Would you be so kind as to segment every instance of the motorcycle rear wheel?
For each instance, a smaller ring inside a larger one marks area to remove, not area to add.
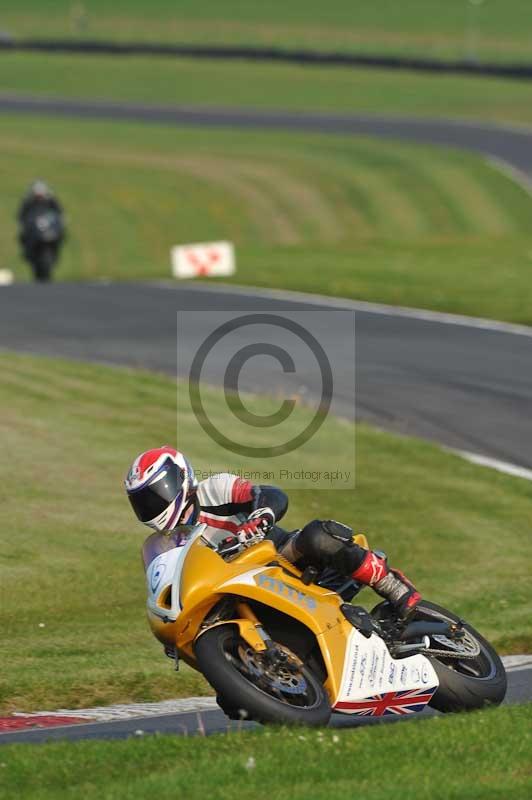
[[[328,723],[331,713],[330,703],[322,682],[302,663],[296,673],[281,667],[270,669],[264,667],[262,656],[254,651],[240,636],[237,628],[233,625],[218,625],[201,635],[195,645],[195,653],[199,668],[213,688],[223,700],[221,704],[224,711],[234,718],[252,719],[264,723],[313,726],[323,726]]]
[[[500,658],[493,647],[470,624],[463,622],[465,636],[463,644],[464,658],[456,657],[455,647],[461,647],[459,642],[453,648],[453,642],[445,637],[430,637],[430,648],[424,655],[429,657],[438,677],[439,686],[430,702],[430,706],[442,712],[454,712],[476,710],[488,705],[499,705],[505,697],[507,686],[506,672]],[[422,599],[409,622],[426,620],[433,621],[460,622],[460,617],[440,606]],[[449,657],[440,654],[431,656],[430,649],[442,650],[449,649]],[[378,618],[380,609],[389,604],[380,604],[370,613]]]

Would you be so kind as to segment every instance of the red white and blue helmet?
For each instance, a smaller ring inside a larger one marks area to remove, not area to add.
[[[171,530],[180,524],[184,512],[194,500],[196,482],[192,466],[182,453],[167,445],[141,453],[134,461],[126,477],[125,485],[129,500],[138,519],[149,527],[158,531]]]

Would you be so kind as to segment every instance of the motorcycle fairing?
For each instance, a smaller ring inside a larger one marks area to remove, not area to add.
[[[188,531],[188,538],[183,538],[183,544],[176,544],[180,539],[174,535],[153,534],[144,542],[143,557],[145,565],[148,595],[147,600],[147,610],[148,620],[154,634],[163,644],[170,646],[175,645],[177,634],[177,623],[182,610],[180,594],[181,576],[186,557],[193,545],[201,536],[205,526],[199,525]]]
[[[436,673],[429,659],[420,654],[400,659],[393,659],[384,641],[374,633],[369,639],[354,628],[350,634],[345,656],[342,679],[339,692],[332,709],[345,713],[369,716],[402,715],[421,711],[427,705],[439,684]]]
[[[346,713],[362,713],[355,704],[368,699],[374,700],[377,694],[402,691],[421,691],[421,700],[410,705],[425,705],[424,696],[437,687],[438,680],[430,662],[423,656],[414,656],[397,661],[392,658],[384,642],[374,634],[368,640],[350,624],[340,609],[341,600],[336,593],[314,584],[306,586],[301,583],[298,570],[279,556],[271,542],[265,541],[250,548],[233,561],[226,561],[200,540],[204,525],[195,528],[184,546],[174,548],[155,556],[147,567],[148,595],[148,618],[154,634],[166,645],[177,646],[179,653],[190,663],[194,663],[194,640],[205,630],[204,621],[210,611],[225,594],[269,605],[301,623],[313,633],[320,648],[327,674],[325,686],[334,710]],[[223,623],[237,625],[245,639],[256,649],[260,649],[260,639],[248,619],[234,618]],[[399,670],[406,665],[411,669],[405,684],[404,672],[394,672],[393,679],[389,684],[390,669]]]
[[[302,586],[296,576],[292,577],[277,566],[256,567],[234,576],[215,588],[218,594],[229,593],[265,602],[264,593],[268,596],[268,604],[303,623],[314,633],[322,654],[328,675],[325,685],[334,709],[346,713],[366,713],[356,705],[361,701],[375,698],[377,694],[418,693],[411,702],[397,700],[394,704],[403,708],[399,713],[409,713],[420,710],[427,704],[438,685],[438,678],[429,660],[420,654],[399,660],[393,659],[384,641],[375,634],[367,639],[346,620],[339,607],[341,602],[336,594],[314,584],[308,587]],[[381,701],[376,713],[389,713],[384,709],[385,701]]]
[[[174,549],[158,556],[151,562],[146,573],[148,593],[147,603],[148,609],[158,616],[176,620],[180,610],[178,594],[174,592],[168,594],[166,590],[178,584],[184,555],[184,547]]]
[[[337,594],[314,584],[307,587],[302,585],[297,568],[280,557],[272,543],[265,541],[250,548],[233,561],[225,561],[211,549],[196,539],[189,551],[182,571],[180,587],[183,609],[175,625],[176,642],[179,651],[190,658],[194,658],[193,639],[202,632],[203,622],[209,611],[225,595],[234,596],[265,604],[300,622],[314,634],[322,652],[331,686],[325,685],[331,697],[335,697],[339,688],[348,634],[352,629],[340,610],[341,601]],[[173,633],[170,629],[157,632],[152,624],[155,634],[161,638]],[[240,626],[243,632],[248,621],[227,620]]]

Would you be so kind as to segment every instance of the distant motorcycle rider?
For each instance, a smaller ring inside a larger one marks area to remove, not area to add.
[[[197,483],[191,464],[182,453],[168,446],[145,451],[134,460],[125,480],[126,492],[135,513],[140,521],[156,531],[170,531],[182,524],[205,523],[204,538],[224,557],[229,557],[265,538],[271,540],[282,555],[298,567],[314,566],[329,579],[327,585],[336,590],[349,578],[371,587],[394,606],[401,617],[406,618],[421,600],[421,595],[401,572],[389,568],[385,557],[354,543],[352,528],[332,520],[314,520],[299,530],[288,532],[277,525],[288,509],[288,497],[280,488],[267,485],[258,485],[229,473],[218,473]]]
[[[23,199],[18,212],[18,220],[20,225],[19,238],[25,259],[30,263],[36,281],[49,281],[65,236],[65,230],[62,207],[58,200],[50,188],[44,181],[39,180],[32,183]]]
[[[21,228],[20,237],[21,242],[24,243],[25,238],[24,233],[30,218],[38,214],[48,210],[53,210],[62,215],[63,209],[59,201],[52,190],[47,183],[41,180],[37,180],[32,182],[24,196],[18,211],[17,217]]]

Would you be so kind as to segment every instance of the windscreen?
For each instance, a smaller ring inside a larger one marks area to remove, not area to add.
[[[169,532],[156,532],[150,535],[145,541],[142,548],[142,557],[145,571],[151,562],[159,555],[172,549],[177,547],[181,547],[190,536],[196,526],[183,525]]]

